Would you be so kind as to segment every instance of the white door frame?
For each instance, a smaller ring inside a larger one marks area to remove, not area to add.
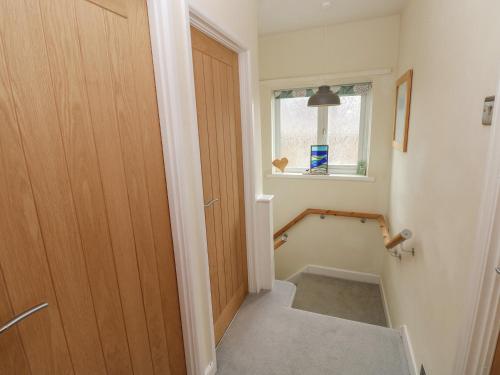
[[[258,271],[259,257],[256,244],[256,193],[254,119],[252,95],[250,51],[229,33],[223,30],[199,12],[189,8],[187,0],[147,0],[157,95],[169,200],[184,341],[188,375],[215,374],[216,363],[213,322],[203,201],[203,191],[199,145],[190,31],[190,22],[239,54],[241,112],[244,176],[249,291],[258,292],[265,283]],[[207,342],[212,344],[207,351]]]
[[[473,375],[489,375],[489,370],[493,358],[499,325],[498,319],[500,292],[500,278],[493,269],[500,263],[500,246],[494,246],[492,240],[495,233],[500,228],[494,228],[494,220],[498,220],[496,208],[499,203],[500,183],[500,83],[497,92],[494,117],[491,133],[484,186],[477,230],[476,248],[471,250],[477,253],[468,295],[467,301],[471,301],[466,318],[466,324],[459,349],[456,358],[454,374]]]

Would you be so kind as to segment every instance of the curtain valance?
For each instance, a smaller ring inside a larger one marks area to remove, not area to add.
[[[330,86],[332,92],[336,93],[340,96],[365,95],[371,90],[372,84],[370,83],[361,83],[359,84]],[[298,98],[301,97],[309,97],[313,95],[317,92],[318,88],[306,88],[286,90],[280,90],[274,91],[274,97],[277,99]]]

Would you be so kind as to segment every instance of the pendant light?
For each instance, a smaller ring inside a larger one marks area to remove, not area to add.
[[[340,98],[337,94],[332,92],[329,86],[320,86],[316,94],[310,97],[308,101],[308,106],[311,107],[333,106],[337,106],[341,104],[340,102]]]

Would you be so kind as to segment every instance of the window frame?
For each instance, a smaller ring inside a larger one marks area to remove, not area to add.
[[[358,149],[358,164],[354,165],[344,165],[328,164],[328,175],[358,175],[358,165],[360,161],[364,161],[368,164],[371,114],[372,96],[373,85],[370,89],[367,94],[353,95],[340,95],[343,96],[361,96],[361,106],[359,134]],[[280,157],[280,147],[281,125],[280,112],[281,99],[276,99],[273,95],[273,103],[272,108],[273,112],[273,159]],[[317,144],[328,144],[328,107],[318,107],[317,126]],[[284,173],[300,173],[304,174],[309,168],[299,168],[287,167]],[[299,91],[302,88],[294,88]],[[276,174],[275,169],[272,174]]]

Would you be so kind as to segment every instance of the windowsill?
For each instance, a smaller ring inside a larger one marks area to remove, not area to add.
[[[310,175],[299,173],[284,172],[286,173],[277,173],[269,174],[265,177],[270,178],[295,179],[318,180],[330,180],[347,181],[370,182],[376,182],[374,177],[355,175],[332,174],[326,175]]]

